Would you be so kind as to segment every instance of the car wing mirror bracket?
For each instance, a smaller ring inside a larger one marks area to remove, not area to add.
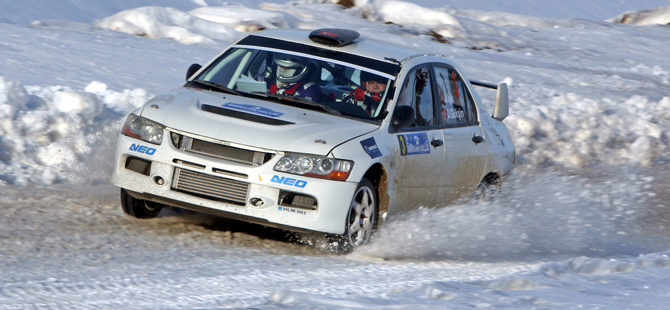
[[[187,81],[198,71],[203,67],[199,64],[195,63],[188,68],[186,75],[186,79]]]
[[[411,106],[401,105],[396,107],[393,113],[392,122],[394,128],[397,129],[407,127],[414,123],[415,119],[415,111]]]

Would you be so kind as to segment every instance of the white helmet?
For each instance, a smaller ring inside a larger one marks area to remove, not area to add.
[[[293,83],[299,81],[304,78],[307,74],[309,70],[309,60],[305,58],[297,56],[279,53],[275,53],[273,60],[278,66],[277,71],[276,78],[278,82],[285,83]]]

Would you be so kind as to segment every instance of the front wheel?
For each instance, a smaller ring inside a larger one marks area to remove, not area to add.
[[[146,219],[155,218],[159,214],[163,207],[163,205],[155,202],[137,199],[128,194],[126,190],[121,189],[120,194],[122,208],[125,213],[133,217],[141,219]]]
[[[378,203],[376,191],[374,185],[369,180],[364,178],[359,184],[353,196],[350,206],[345,225],[345,235],[336,236],[338,240],[334,243],[335,247],[330,251],[340,254],[350,253],[360,246],[369,242],[375,228],[378,209]]]

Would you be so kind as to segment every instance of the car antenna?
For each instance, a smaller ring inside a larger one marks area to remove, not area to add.
[[[395,63],[399,65],[401,64],[401,62],[394,58],[386,57],[383,59],[388,60]]]

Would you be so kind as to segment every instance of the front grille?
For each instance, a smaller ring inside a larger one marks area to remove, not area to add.
[[[215,143],[184,136],[181,145],[181,149],[187,152],[212,158],[248,165],[259,166],[272,159],[273,153],[258,152]]]
[[[193,171],[175,168],[175,173],[172,185],[172,189],[190,194],[196,196],[214,200],[231,202],[236,204],[245,205],[246,203],[249,183],[226,178],[213,176]]]

